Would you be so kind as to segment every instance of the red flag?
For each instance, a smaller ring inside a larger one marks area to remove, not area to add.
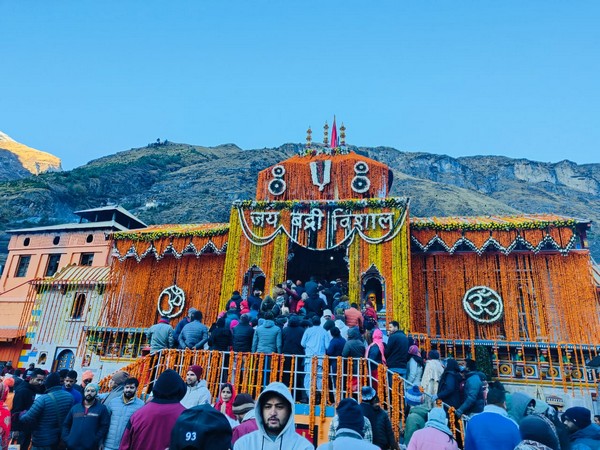
[[[331,148],[335,148],[339,147],[339,138],[337,133],[337,129],[335,116],[334,114],[334,119],[333,121],[331,137],[330,146]]]

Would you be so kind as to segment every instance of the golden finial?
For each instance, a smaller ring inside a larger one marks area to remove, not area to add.
[[[328,131],[329,127],[326,120],[324,127],[324,138],[323,143],[326,147],[328,144],[329,140]]]
[[[342,124],[340,128],[340,144],[341,146],[345,146],[346,144],[345,140],[346,136],[345,129],[346,131],[343,121]]]
[[[306,147],[309,148],[311,147],[312,143],[312,131],[310,125],[306,132],[307,133],[306,140]]]

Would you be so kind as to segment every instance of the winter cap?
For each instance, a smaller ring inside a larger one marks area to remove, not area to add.
[[[591,424],[591,413],[589,409],[582,407],[571,407],[565,411],[562,416],[562,421],[569,420],[573,422],[579,429],[585,428]]]
[[[361,390],[361,396],[362,400],[367,401],[371,401],[377,394],[374,388],[370,386],[363,386]]]
[[[191,365],[188,369],[188,371],[190,371],[194,373],[199,379],[202,378],[203,374],[203,369],[201,366],[197,365]]]
[[[421,356],[419,349],[417,345],[413,345],[409,348],[408,352],[410,355],[417,356]]]
[[[206,449],[215,450],[228,450],[231,446],[232,429],[226,416],[215,408],[208,404],[202,404],[183,411],[176,421],[171,433],[171,438],[169,446],[169,450],[202,450]]]
[[[339,420],[338,425],[338,430],[343,428],[350,429],[357,432],[362,436],[364,436],[363,430],[364,426],[364,416],[361,407],[355,399],[351,398],[345,398],[337,405],[336,411]]]
[[[434,359],[438,360],[440,359],[440,355],[438,351],[434,349],[433,349],[428,352],[428,359]]]
[[[555,426],[549,419],[542,415],[528,415],[522,419],[519,425],[519,429],[522,439],[536,441],[554,450],[559,450],[560,446],[558,437]]]
[[[94,373],[90,370],[86,370],[82,375],[82,380],[92,380],[94,377]]]
[[[60,381],[60,377],[59,373],[53,372],[47,376],[44,383],[47,390],[48,389],[53,388],[53,387],[60,386],[61,382]]]
[[[181,377],[177,372],[171,369],[167,369],[160,375],[153,388],[153,395],[154,399],[151,401],[158,403],[173,403],[178,402],[185,396],[186,390],[186,386]]]
[[[123,385],[128,378],[129,378],[129,374],[127,372],[123,371],[118,371],[112,376],[111,380],[118,386]]]
[[[323,317],[327,317],[325,316],[333,317],[333,314],[331,310],[329,309],[325,309],[323,312],[322,318]]]
[[[452,432],[447,425],[448,422],[445,410],[440,407],[434,407],[428,414],[428,420],[425,424],[425,427],[429,427],[437,429],[443,432],[449,436],[452,436]]]
[[[100,391],[100,388],[98,384],[94,383],[88,383],[86,387],[86,390],[89,387],[94,388],[97,393]]]
[[[418,386],[414,385],[406,392],[405,397],[407,404],[414,406],[420,405],[422,402],[423,395]]]
[[[254,400],[250,394],[243,393],[236,396],[232,406],[232,410],[234,414],[241,415],[245,414],[249,411],[254,408],[255,404]]]
[[[199,311],[196,308],[192,307],[191,306],[188,310],[188,315],[194,314],[192,313]]]
[[[433,421],[441,423],[445,425],[446,425],[448,421],[447,418],[446,413],[443,408],[437,407],[433,407],[430,412],[429,410],[428,417],[428,421]]]

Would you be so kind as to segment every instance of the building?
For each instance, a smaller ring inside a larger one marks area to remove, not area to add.
[[[12,361],[14,366],[20,356],[23,345],[23,339],[29,322],[34,296],[29,293],[35,287],[29,282],[52,277],[62,269],[71,265],[97,267],[109,267],[111,246],[105,235],[112,232],[139,229],[147,226],[121,206],[110,206],[74,212],[79,218],[78,223],[72,223],[23,229],[7,230],[11,237],[9,244],[7,261],[0,280],[0,306],[3,312],[0,318],[0,361]]]

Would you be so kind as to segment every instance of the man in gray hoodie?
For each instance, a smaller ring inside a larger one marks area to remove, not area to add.
[[[282,333],[280,328],[274,324],[273,317],[273,313],[267,312],[264,316],[265,321],[264,321],[263,325],[257,327],[254,334],[252,346],[252,352],[265,353],[281,353],[282,343]]]
[[[293,408],[294,404],[290,391],[285,385],[279,382],[273,382],[266,387],[260,395],[255,407],[255,414],[258,430],[242,436],[234,445],[233,450],[253,449],[272,450],[314,450],[314,446],[305,438],[296,433]]]
[[[188,324],[184,326],[179,338],[179,347],[182,349],[188,348],[193,349],[203,349],[204,345],[208,342],[209,335],[208,334],[208,329],[205,325],[201,323],[202,319],[202,315],[201,311],[195,311],[192,315],[192,321]]]

